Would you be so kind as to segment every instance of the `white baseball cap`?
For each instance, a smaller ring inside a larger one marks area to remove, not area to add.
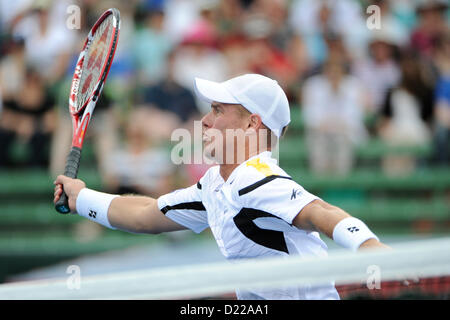
[[[283,90],[276,81],[267,77],[257,74],[245,74],[220,83],[198,78],[195,78],[195,83],[194,85],[196,93],[200,98],[210,103],[214,101],[219,103],[236,104],[240,104],[250,112],[260,115],[263,123],[279,138],[283,128],[289,124],[290,120],[290,110],[288,100]]]

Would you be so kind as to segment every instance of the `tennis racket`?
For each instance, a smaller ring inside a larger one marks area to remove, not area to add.
[[[113,60],[118,41],[120,25],[120,14],[117,9],[113,8],[104,12],[92,28],[89,33],[77,61],[72,82],[69,99],[69,108],[72,120],[73,138],[70,152],[67,157],[64,175],[71,178],[76,178],[78,173],[84,139],[88,125],[92,117],[93,111],[101,93]],[[55,205],[55,209],[60,213],[65,214],[70,212],[67,196],[64,191]]]

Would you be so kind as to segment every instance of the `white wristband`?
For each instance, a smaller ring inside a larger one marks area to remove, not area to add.
[[[338,244],[342,246],[350,249],[356,251],[362,243],[369,239],[374,238],[378,240],[378,237],[374,234],[370,230],[363,221],[353,217],[347,217],[339,222],[335,227],[333,231],[333,240]]]
[[[95,191],[87,188],[83,188],[79,193],[76,202],[76,209],[79,215],[87,218],[102,225],[111,229],[116,229],[110,225],[107,215],[109,207],[111,203],[114,198],[118,197],[118,195],[109,194]]]

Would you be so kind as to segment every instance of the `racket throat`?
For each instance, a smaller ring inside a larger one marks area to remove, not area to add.
[[[73,136],[72,145],[73,147],[82,148],[85,136],[87,129],[91,116],[92,115],[88,112],[89,113],[84,114],[80,124],[76,129]]]

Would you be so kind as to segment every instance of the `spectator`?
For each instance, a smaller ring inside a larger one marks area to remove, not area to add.
[[[141,89],[141,94],[139,100],[140,105],[150,110],[147,114],[149,136],[151,136],[165,140],[169,139],[173,130],[180,127],[185,127],[187,123],[191,123],[194,118],[199,116],[195,98],[189,89],[177,83],[175,76],[175,56],[176,52],[174,50],[169,54],[166,66],[167,74],[165,78],[154,85],[145,87]],[[143,112],[141,116],[146,116]]]
[[[433,113],[433,94],[432,87],[425,75],[424,70],[424,65],[417,56],[417,55],[408,51],[402,53],[400,61],[401,74],[402,74],[399,84],[388,92],[385,103],[381,111],[381,118],[379,126],[379,133],[382,139],[388,143],[395,146],[411,146],[425,144],[430,142],[430,125]],[[410,172],[415,166],[415,158],[411,156],[404,156],[388,155],[383,162],[383,167],[387,173],[393,174]]]
[[[324,36],[326,34],[333,33],[341,35],[345,45],[353,55],[353,58],[359,57],[365,53],[368,34],[361,6],[358,1],[346,0],[335,0],[331,1],[325,0],[294,0],[291,7],[289,19],[289,23],[293,31],[302,37],[305,42],[308,49],[308,57],[312,64],[317,66],[321,65],[327,59],[328,51]]]
[[[148,135],[145,109],[136,109],[130,112],[126,125],[125,132],[125,147],[113,151],[108,158],[106,166],[106,170],[111,178],[108,188],[111,192],[120,194],[131,193],[153,196],[168,192],[174,188],[172,179],[175,172],[175,167],[169,159],[170,157],[169,152],[164,148],[154,144],[156,142]]]
[[[13,26],[13,35],[25,38],[25,53],[27,64],[34,68],[48,84],[54,84],[64,76],[67,69],[72,52],[77,39],[77,33],[69,29],[64,25],[65,19],[66,9],[69,4],[65,1],[58,2],[46,1],[34,1],[30,7],[19,15]],[[62,11],[61,6],[64,8]]]
[[[345,66],[340,58],[332,55],[330,59],[324,65],[323,73],[306,80],[303,89],[303,100],[302,104],[305,124],[306,136],[309,154],[309,161],[311,169],[318,174],[339,174],[344,175],[350,172],[354,163],[354,147],[356,143],[360,143],[366,136],[363,118],[363,102],[362,93],[364,89],[358,80],[345,72]]]
[[[167,56],[172,46],[171,42],[167,38],[164,28],[165,13],[162,4],[151,6],[146,13],[143,26],[134,33],[133,50],[136,70],[139,83],[145,85],[150,85],[162,80],[165,75],[165,69]]]
[[[419,5],[417,7],[418,25],[411,35],[411,47],[423,55],[429,57],[431,54],[433,43],[437,38],[448,31],[448,26],[445,15],[448,5],[446,0],[421,0]]]
[[[439,75],[434,94],[435,102],[434,130],[435,129],[434,135],[436,158],[439,165],[448,165],[450,158],[449,152],[450,148],[450,65],[450,33],[448,33],[437,39],[434,54],[434,59]]]
[[[229,73],[226,59],[222,52],[217,49],[217,34],[215,29],[207,21],[200,19],[191,26],[184,34],[183,42],[176,48],[174,60],[174,79],[180,85],[193,91],[193,85],[195,77],[200,77],[207,78],[213,81],[223,81],[227,79]],[[205,112],[209,111],[210,106],[201,101],[197,100],[197,104],[201,112]]]
[[[141,109],[140,116],[145,119],[147,134],[151,139],[155,143],[170,141],[173,131],[178,128],[186,128],[193,134],[193,121],[200,118],[195,98],[190,90],[178,84],[175,78],[175,57],[176,51],[172,51],[169,55],[167,65],[167,77],[155,85],[143,88],[139,103]],[[185,168],[186,178],[190,181],[196,182],[199,175],[201,176],[208,168],[208,166],[196,164],[186,164]]]
[[[368,88],[368,104],[370,107],[369,114],[377,114],[384,103],[387,90],[398,84],[400,77],[400,70],[394,55],[396,48],[394,36],[387,31],[372,31],[372,39],[369,46],[369,57],[354,63],[353,71],[354,75],[360,79],[364,86]]]
[[[33,0],[18,0],[14,1],[0,1],[0,33],[10,33],[11,26],[15,24],[15,20],[24,12],[28,9],[30,5]]]
[[[48,151],[51,134],[53,133],[55,120],[54,117],[54,100],[45,86],[40,74],[35,70],[28,68],[25,73],[25,79],[20,91],[13,97],[9,96],[3,102],[4,105],[2,115],[0,119],[0,166],[13,167],[20,164],[14,160],[11,152],[15,142],[26,144],[28,153],[23,160],[22,165],[36,167],[47,168],[49,156]]]
[[[251,73],[251,69],[250,56],[247,50],[247,40],[244,35],[238,34],[229,35],[221,41],[221,52],[223,53],[227,63],[229,74],[233,76],[238,76],[244,73]]]
[[[219,35],[222,39],[230,35],[235,35],[240,33],[240,22],[244,13],[244,9],[242,4],[240,0],[220,0],[217,7],[215,11],[217,14],[217,27]]]
[[[20,95],[20,93],[23,88],[23,84],[25,80],[26,66],[24,43],[23,39],[19,37],[6,36],[4,47],[5,54],[0,61],[0,90],[5,100],[11,100]]]
[[[389,34],[390,42],[400,47],[407,45],[409,41],[409,31],[405,25],[396,15],[396,12],[393,11],[396,7],[394,3],[398,1],[382,0],[371,0],[371,4],[378,6],[380,10],[380,28],[378,29],[370,30],[370,33],[377,31],[381,31],[382,33]],[[397,3],[397,10],[399,9],[399,5]],[[405,8],[402,9],[405,10]]]
[[[298,74],[294,60],[294,54],[288,55],[286,50],[290,43],[290,34],[286,26],[282,23],[286,14],[286,5],[284,1],[279,0],[275,1],[259,0],[254,0],[250,6],[242,26],[242,31],[246,38],[246,51],[248,67],[253,73],[263,74],[276,79],[284,90],[288,90],[298,78]],[[293,95],[288,92],[288,96]]]
[[[403,0],[389,0],[389,6],[392,16],[404,27],[400,29],[406,30],[407,34],[407,41],[409,45],[411,31],[412,31],[416,24],[416,9],[417,1]]]

